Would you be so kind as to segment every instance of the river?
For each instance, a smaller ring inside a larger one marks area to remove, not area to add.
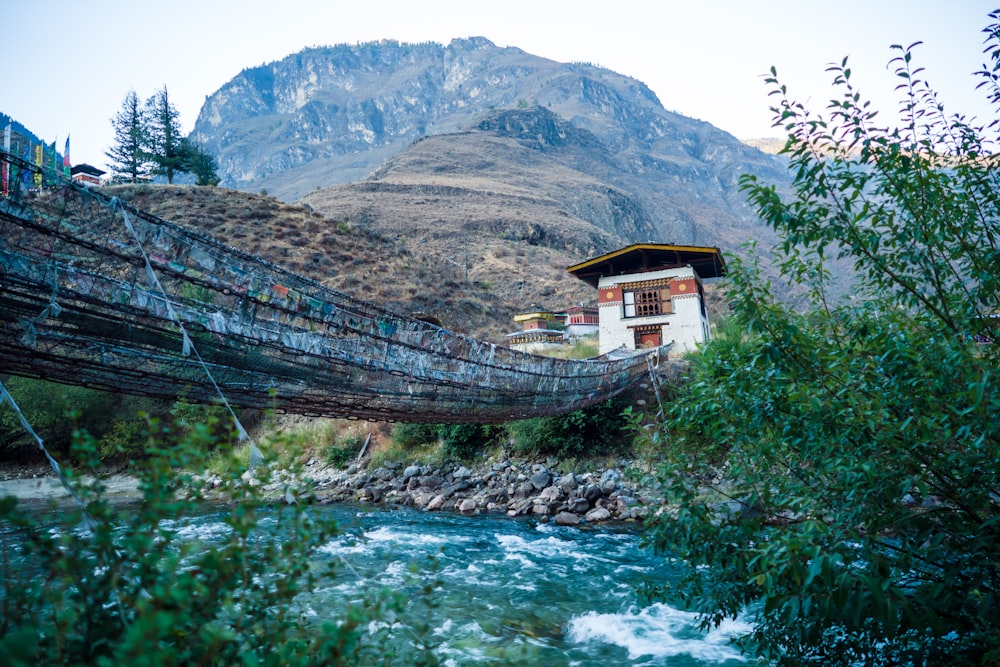
[[[333,513],[343,533],[320,548],[319,558],[343,558],[347,566],[336,580],[313,592],[305,602],[314,614],[322,616],[344,599],[358,598],[365,588],[374,584],[402,587],[410,571],[408,564],[435,560],[439,581],[431,621],[442,659],[454,666],[493,664],[600,666],[617,665],[674,666],[738,665],[744,662],[728,639],[749,630],[748,624],[736,620],[708,633],[699,632],[694,615],[663,603],[643,604],[638,589],[645,584],[666,584],[678,574],[669,561],[641,547],[637,531],[618,528],[561,527],[529,520],[352,506],[321,506],[316,510]],[[203,540],[226,528],[220,515],[204,514],[185,529]]]
[[[529,518],[511,519],[496,515],[472,515],[389,507],[334,504],[311,506],[310,511],[325,513],[335,520],[341,532],[317,551],[316,559],[344,561],[337,575],[300,599],[307,614],[319,620],[337,620],[346,601],[359,599],[378,585],[397,590],[413,588],[412,577],[438,580],[430,610],[415,601],[416,613],[427,614],[439,658],[450,667],[488,665],[601,666],[618,665],[687,667],[740,665],[745,662],[729,639],[751,630],[746,621],[731,621],[707,633],[698,630],[695,615],[670,604],[644,601],[640,591],[644,586],[668,586],[679,574],[679,565],[642,547],[638,530],[633,524],[563,527]],[[223,515],[209,508],[176,526],[180,537],[210,542],[229,533]],[[10,481],[0,485],[0,492],[15,492],[24,501],[35,502],[55,491],[56,480],[30,480],[9,489]],[[259,528],[266,533],[278,530],[278,518],[272,509],[261,516]]]

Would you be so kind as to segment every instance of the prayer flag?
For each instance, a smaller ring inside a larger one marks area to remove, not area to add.
[[[35,164],[39,167],[39,171],[34,174],[34,186],[36,189],[40,189],[42,185],[42,174],[41,170],[43,166],[43,146],[40,142],[35,148]]]
[[[63,172],[65,177],[68,178],[70,177],[71,166],[70,157],[70,139],[69,134],[66,139],[65,144],[63,158]]]
[[[2,185],[3,195],[6,197],[9,193],[9,162],[5,154],[2,165]],[[11,134],[12,126],[9,122],[4,131],[3,148],[6,154],[10,152]]]

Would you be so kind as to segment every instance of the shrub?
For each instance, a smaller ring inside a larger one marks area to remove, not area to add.
[[[670,402],[662,435],[680,445],[662,448],[665,499],[675,511],[657,514],[649,538],[659,551],[692,566],[675,586],[708,626],[750,610],[754,629],[743,645],[763,662],[780,665],[979,665],[1000,663],[1000,474],[996,463],[1000,444],[1000,346],[989,342],[1000,306],[1000,176],[995,155],[997,125],[975,128],[963,116],[947,116],[912,64],[912,52],[901,50],[894,62],[902,94],[903,128],[876,127],[874,113],[853,88],[846,60],[830,69],[842,94],[830,104],[831,119],[817,117],[790,100],[772,72],[776,124],[788,130],[787,153],[795,180],[789,197],[747,175],[741,185],[762,217],[782,237],[775,253],[785,283],[803,296],[794,307],[779,300],[755,263],[730,262],[732,318],[741,329],[708,343],[682,400]],[[995,105],[1000,102],[1000,12],[986,31],[992,65],[980,75]],[[840,303],[831,298],[830,256],[852,261],[857,299]],[[724,482],[698,443],[689,447],[691,436],[716,441],[727,456]]]
[[[460,460],[471,460],[486,449],[496,440],[498,433],[503,431],[502,427],[496,427],[489,425],[467,424],[457,424],[453,425],[441,425],[438,429],[439,436],[444,446],[444,456]]]
[[[152,419],[145,448],[151,455],[136,467],[142,494],[139,504],[116,507],[107,500],[99,476],[86,483],[73,474],[69,479],[83,506],[53,515],[24,511],[13,497],[0,500],[0,530],[3,534],[0,585],[0,651],[4,664],[28,667],[59,664],[335,665],[383,665],[391,655],[406,664],[437,664],[426,623],[418,619],[413,625],[399,622],[409,602],[404,594],[377,587],[362,600],[349,603],[340,617],[316,622],[297,601],[300,594],[313,590],[339,566],[337,560],[313,556],[336,532],[332,522],[303,502],[268,510],[270,503],[259,495],[266,470],[258,468],[257,483],[249,483],[241,469],[222,475],[223,520],[229,530],[206,541],[184,537],[184,519],[201,511],[205,489],[191,470],[203,469],[208,450],[228,448],[233,442],[220,442],[210,429],[194,429],[179,440]],[[99,461],[99,444],[80,432],[74,439],[75,457],[92,465]],[[409,648],[386,648],[394,633],[405,634]],[[275,519],[261,530],[257,520],[266,513]],[[434,584],[423,587],[423,600],[433,593]]]
[[[399,422],[395,426],[392,433],[392,439],[395,444],[403,448],[414,447],[418,447],[438,441],[438,425],[434,424],[418,423],[407,423]]]
[[[626,420],[623,413],[625,405],[621,400],[612,399],[602,404],[556,416],[536,418],[512,422],[508,426],[514,452],[526,455],[554,456],[561,458],[587,458],[604,456],[621,452],[631,443],[631,438],[625,437]]]
[[[140,454],[145,435],[145,420],[139,415],[143,413],[155,416],[165,415],[170,406],[168,402],[147,398],[127,396],[81,387],[65,385],[36,379],[13,377],[3,383],[17,402],[27,420],[51,450],[63,456],[69,456],[74,432],[85,431],[104,441],[102,445],[104,455],[110,458],[127,457]],[[14,457],[25,451],[33,453],[37,447],[24,430],[15,412],[6,403],[0,406],[0,457]]]
[[[357,457],[365,442],[365,438],[359,434],[348,434],[338,438],[334,442],[326,446],[323,456],[326,463],[333,466],[340,468],[345,466]]]

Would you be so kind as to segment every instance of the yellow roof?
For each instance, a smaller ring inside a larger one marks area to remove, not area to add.
[[[701,278],[712,278],[724,276],[726,272],[725,263],[720,250],[715,247],[646,243],[648,244],[634,244],[566,268],[568,272],[596,287],[601,277],[685,266],[690,265]]]
[[[550,311],[533,311],[535,312],[517,314],[512,318],[516,322],[522,322],[533,319],[545,319],[549,320],[554,318],[554,313]]]

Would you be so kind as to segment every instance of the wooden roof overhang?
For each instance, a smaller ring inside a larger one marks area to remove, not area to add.
[[[703,279],[722,277],[726,275],[725,263],[720,250],[716,247],[658,244],[634,244],[566,268],[571,274],[596,288],[601,277],[629,274],[691,266],[699,277]]]

